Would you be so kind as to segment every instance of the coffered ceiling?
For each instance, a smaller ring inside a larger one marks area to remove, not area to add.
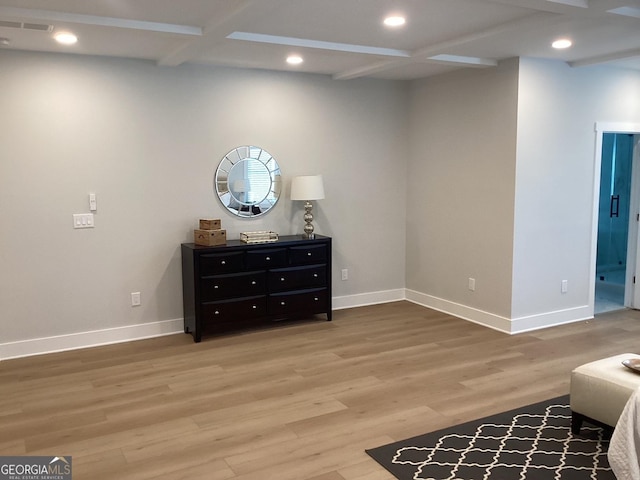
[[[457,68],[490,68],[503,59],[520,56],[562,60],[576,68],[602,64],[640,70],[640,0],[0,0],[0,49],[10,49],[144,59],[166,68],[175,68],[188,63],[318,73],[345,80],[361,77],[392,79],[415,79],[443,73]],[[73,32],[79,40],[74,45],[64,46],[54,41],[53,34],[63,31]],[[405,26],[392,28],[383,25],[383,19],[392,13],[406,17]],[[560,37],[570,38],[574,46],[563,50],[552,49],[551,42]],[[288,65],[285,60],[292,53],[304,58],[300,65]]]

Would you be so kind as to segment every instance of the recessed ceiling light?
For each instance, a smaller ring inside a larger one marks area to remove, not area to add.
[[[392,15],[394,16],[389,16],[385,18],[383,22],[386,26],[393,27],[398,27],[403,25],[406,23],[406,19],[404,17],[396,15]]]
[[[67,32],[59,32],[54,35],[54,39],[59,43],[65,45],[72,45],[76,43],[78,39],[77,38],[73,33]]]
[[[552,43],[552,47],[556,49],[564,49],[568,48],[572,46],[572,42],[571,40],[566,38],[556,40]]]
[[[288,63],[292,65],[298,65],[302,63],[303,63],[303,59],[301,56],[297,55],[291,55],[286,58],[287,63]]]

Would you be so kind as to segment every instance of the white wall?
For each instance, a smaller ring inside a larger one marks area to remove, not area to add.
[[[408,173],[407,296],[410,300],[511,333],[593,317],[593,305],[589,303],[593,285],[590,269],[595,251],[592,239],[595,170],[596,122],[628,122],[637,124],[640,119],[640,72],[603,66],[572,69],[562,62],[523,58],[502,63],[497,69],[459,72],[415,82],[411,99],[411,153]],[[468,290],[468,277],[476,278],[476,291]],[[561,293],[561,280],[568,280],[568,293]]]
[[[407,253],[407,296],[414,301],[501,329],[508,329],[511,306],[511,286],[516,133],[518,60],[511,60],[494,69],[461,71],[416,82],[412,87],[411,106],[411,153],[408,170]],[[476,282],[475,292],[468,289],[468,280],[471,276]]]
[[[640,73],[599,67],[572,69],[561,63],[531,59],[509,60],[495,69],[461,71],[408,84],[369,80],[335,81],[323,76],[189,66],[162,69],[147,62],[1,51],[0,94],[3,108],[0,128],[0,358],[179,331],[182,317],[179,243],[190,241],[198,217],[220,217],[231,239],[246,230],[272,229],[286,235],[302,230],[302,208],[286,198],[292,175],[324,173],[327,198],[314,206],[316,232],[334,237],[334,306],[341,307],[400,298],[409,299],[509,333],[584,318],[588,310],[594,170],[595,122],[640,122]],[[272,212],[254,221],[238,220],[223,211],[213,192],[212,179],[219,158],[231,148],[246,143],[261,145],[278,158],[285,179],[285,195]],[[99,195],[95,230],[73,230],[71,215],[88,211],[88,192]],[[142,291],[142,307],[130,307],[130,292]],[[560,295],[560,281],[567,278],[570,291]],[[349,268],[349,281],[340,281],[341,268]],[[468,277],[476,278],[476,291],[468,290]]]
[[[640,122],[640,72],[602,67],[572,68],[563,63],[536,59],[522,59],[520,63],[518,119],[518,145],[514,239],[513,300],[511,315],[518,330],[591,317],[593,313],[589,300],[592,281],[590,270],[592,259],[592,231],[595,170],[596,122]],[[561,294],[561,281],[567,279],[569,292]]]
[[[355,303],[373,292],[396,292],[404,289],[407,129],[407,91],[402,83],[366,80],[340,82],[321,76],[189,66],[161,68],[147,62],[1,51],[0,95],[3,113],[0,117],[0,357],[123,339],[128,335],[155,334],[179,330],[182,316],[180,243],[190,241],[199,217],[221,218],[230,238],[237,238],[241,231],[272,229],[283,235],[302,232],[302,207],[287,199],[290,179],[293,175],[323,173],[327,198],[314,206],[316,232],[334,237],[334,296],[344,305]],[[286,194],[271,212],[255,221],[237,220],[222,209],[213,192],[212,179],[218,161],[231,147],[251,143],[267,149],[281,164]],[[88,192],[97,193],[96,229],[73,230],[71,214],[88,212]],[[130,292],[142,292],[142,307],[130,307]],[[349,281],[340,281],[340,268],[349,268]],[[85,335],[100,329],[112,333]],[[129,327],[151,325],[147,330]],[[39,341],[59,336],[59,341]]]

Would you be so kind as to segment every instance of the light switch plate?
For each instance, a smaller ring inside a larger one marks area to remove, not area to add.
[[[94,228],[94,215],[90,213],[88,214],[73,214],[73,224],[75,229]]]

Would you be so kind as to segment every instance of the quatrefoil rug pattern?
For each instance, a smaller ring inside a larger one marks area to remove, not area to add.
[[[580,436],[574,436],[570,430],[571,413],[568,403],[568,395],[464,424],[369,450],[368,454],[401,480],[616,480],[607,460],[608,439],[604,437],[602,429],[584,424]]]

